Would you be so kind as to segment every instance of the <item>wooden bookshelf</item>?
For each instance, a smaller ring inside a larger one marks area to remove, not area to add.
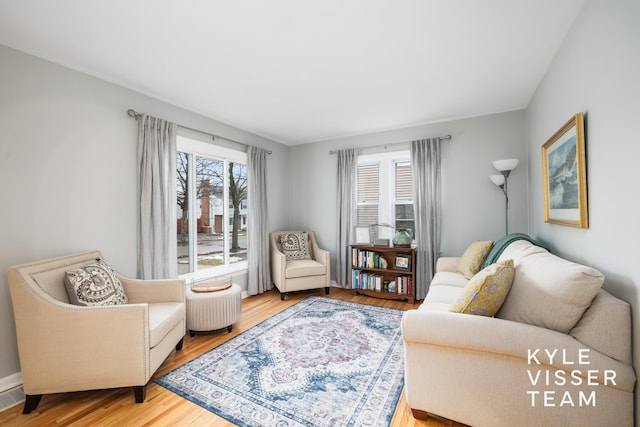
[[[398,300],[405,300],[412,304],[415,303],[415,248],[373,246],[369,245],[351,245],[352,287],[354,293],[379,298]],[[387,267],[382,267],[386,261]]]

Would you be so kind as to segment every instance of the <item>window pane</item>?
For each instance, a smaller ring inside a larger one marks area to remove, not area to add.
[[[177,154],[177,242],[177,260],[178,266],[177,270],[178,274],[184,274],[190,272],[189,264],[188,213],[189,200],[188,195],[188,154],[179,151]]]
[[[396,230],[407,229],[411,230],[411,235],[415,237],[415,226],[413,204],[395,204],[395,222]]]
[[[233,263],[247,260],[247,179],[247,167],[245,164],[229,162],[228,170],[229,178],[229,220],[230,224],[229,231],[229,263]]]
[[[197,271],[225,264],[223,233],[222,227],[216,228],[216,223],[222,223],[221,211],[218,207],[223,205],[224,195],[224,175],[224,162],[221,160],[198,156],[196,160],[196,174],[195,178],[196,186],[197,228],[196,226],[197,240],[196,254],[197,264]]]

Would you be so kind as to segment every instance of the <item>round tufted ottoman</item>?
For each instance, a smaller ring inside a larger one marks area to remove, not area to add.
[[[186,306],[187,328],[192,338],[195,334],[195,331],[210,331],[226,327],[229,333],[232,331],[232,325],[240,318],[241,312],[241,289],[239,285],[233,283],[230,288],[213,292],[193,292],[190,286],[187,286],[186,293]]]

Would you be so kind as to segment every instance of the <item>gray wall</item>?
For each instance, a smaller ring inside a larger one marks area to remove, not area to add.
[[[0,346],[0,390],[3,379],[19,372],[12,308],[5,271],[11,265],[88,249],[99,249],[122,274],[134,276],[136,269],[136,184],[137,122],[126,115],[128,108],[171,120],[183,125],[199,129],[272,150],[273,154],[268,157],[267,187],[276,190],[287,186],[285,165],[288,158],[288,147],[155,100],[148,97],[7,48],[0,45],[0,139],[0,181],[2,200],[2,212],[0,226]],[[288,225],[288,196],[286,192],[272,191],[269,195],[269,229],[281,229]],[[239,282],[246,282],[246,277],[237,277]]]
[[[637,186],[640,181],[640,169],[637,165],[640,154],[640,128],[637,121],[640,116],[640,3],[636,0],[589,0],[572,27],[536,92],[527,110],[527,148],[529,155],[529,185],[530,193],[529,214],[531,234],[550,244],[552,250],[570,259],[591,265],[601,270],[606,276],[604,288],[631,304],[634,329],[634,362],[636,373],[640,364],[640,345],[637,339],[640,319],[640,222],[637,217],[640,209]],[[543,212],[541,146],[574,114],[581,111],[586,113],[586,140],[588,185],[589,229],[580,229],[544,223]],[[640,400],[636,390],[636,418]]]
[[[510,232],[527,232],[527,166],[525,144],[525,111],[511,112],[340,139],[292,147],[290,164],[291,224],[294,229],[311,228],[315,230],[320,245],[334,253],[337,245],[336,228],[337,155],[329,155],[329,149],[368,147],[452,134],[452,139],[443,143],[442,152],[443,206],[442,255],[461,255],[471,241],[481,239],[497,239],[505,234],[504,195],[490,180],[487,176],[498,173],[492,165],[493,160],[508,158],[518,158],[521,162],[509,178],[510,210]],[[335,256],[332,255],[332,277],[335,278]],[[402,145],[389,148],[399,149]]]

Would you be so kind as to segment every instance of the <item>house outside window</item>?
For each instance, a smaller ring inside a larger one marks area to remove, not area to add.
[[[356,225],[361,226],[371,226],[371,238],[392,238],[399,229],[409,229],[414,236],[415,224],[413,209],[413,193],[412,172],[409,151],[401,151],[359,155],[356,180],[357,184],[357,202]]]
[[[181,277],[197,279],[218,276],[247,268],[247,164],[246,153],[219,146],[190,137],[177,135],[177,171],[177,231],[178,273]]]

